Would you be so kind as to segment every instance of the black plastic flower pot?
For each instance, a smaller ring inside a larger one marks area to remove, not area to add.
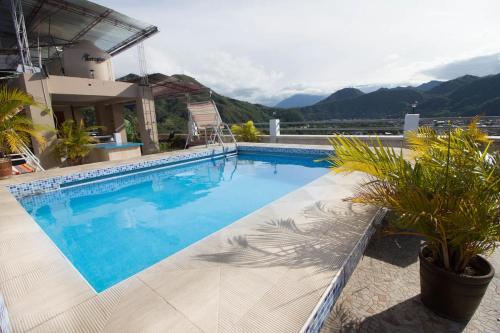
[[[428,252],[425,246],[420,249],[419,255],[420,266],[421,299],[425,306],[438,315],[445,318],[460,322],[466,322],[470,320],[480,303],[482,298],[486,291],[488,286],[494,275],[494,269],[490,263],[482,257],[478,256],[473,259],[470,264],[479,275],[472,276],[454,273],[437,266],[428,260],[425,255]]]

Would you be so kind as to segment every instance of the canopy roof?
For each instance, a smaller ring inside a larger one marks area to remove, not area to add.
[[[206,94],[210,92],[210,89],[204,86],[192,78],[184,75],[176,75],[168,76],[160,73],[148,74],[148,82],[152,89],[154,97],[181,96],[188,94]],[[117,79],[117,81],[121,81],[133,83],[141,83],[141,77],[135,74],[129,74],[121,78]]]
[[[38,57],[37,46],[42,46],[42,58],[46,59],[52,57],[64,47],[81,40],[88,40],[92,42],[98,47],[112,55],[116,55],[150,36],[158,31],[157,27],[137,20],[95,3],[83,0],[19,0],[22,4],[28,38],[30,45],[32,58]],[[10,0],[0,0],[0,55],[15,55],[17,51],[17,41],[10,9]]]

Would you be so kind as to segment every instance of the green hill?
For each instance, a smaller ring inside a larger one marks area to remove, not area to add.
[[[403,115],[411,110],[411,104],[416,101],[420,101],[424,100],[423,93],[413,88],[396,88],[392,89],[382,88],[374,92],[350,98],[330,101],[325,101],[309,107],[301,108],[300,111],[304,113],[305,118],[313,120],[340,119],[373,118],[395,118],[405,116]]]
[[[302,94],[295,94],[288,97],[276,104],[275,107],[280,108],[291,108],[302,107],[312,105],[324,99],[325,95]]]
[[[231,98],[212,92],[211,97],[215,102],[223,120],[228,124],[239,123],[251,120],[255,122],[265,122],[274,117],[290,121],[300,121],[304,119],[296,109],[283,109],[268,107],[263,105],[251,103]],[[179,93],[175,94],[171,93],[167,95],[161,96],[155,98],[155,106],[157,117],[158,128],[160,133],[185,133],[187,130],[188,113],[186,104],[187,100],[186,94]],[[160,82],[169,82],[165,85],[178,87],[179,91],[188,89],[199,90],[188,95],[191,100],[207,100],[209,98],[209,88],[200,83],[195,79],[187,75],[177,74],[170,76],[158,73],[148,75],[148,80],[150,84],[164,86],[165,84]],[[128,82],[140,82],[140,77],[135,74],[129,74],[117,80]],[[130,120],[134,121],[133,117],[134,115],[132,109],[127,115]]]
[[[443,81],[433,80],[419,85],[415,87],[416,89],[421,91],[426,92],[434,88],[442,83],[443,83]]]
[[[483,77],[479,77],[467,75],[456,79],[445,82],[429,91],[429,95],[425,101],[418,108],[421,113],[426,116],[434,116],[438,115],[453,116],[472,116],[477,115],[500,116],[500,74]]]
[[[326,98],[322,100],[315,104],[323,104],[337,101],[350,99],[358,97],[364,94],[361,90],[354,88],[344,88],[335,92]]]
[[[479,79],[479,77],[470,75],[466,75],[458,78],[443,82],[440,84],[427,91],[429,94],[438,95],[447,95],[462,87],[467,85]]]
[[[500,116],[500,74],[481,77],[468,75],[440,83],[433,81],[423,86],[431,89],[422,89],[418,87],[401,87],[389,89],[383,88],[373,92],[344,99],[330,98],[338,93],[338,91],[323,101],[312,106],[302,108],[299,110],[307,120],[346,119],[379,118],[398,118],[403,117],[405,113],[412,111],[411,105],[415,102],[419,102],[416,111],[425,117],[486,115],[491,116]]]

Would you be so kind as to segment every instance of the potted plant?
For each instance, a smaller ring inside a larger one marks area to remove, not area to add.
[[[425,305],[439,315],[458,321],[467,321],[472,317],[494,274],[494,269],[483,256],[493,252],[500,240],[500,179],[499,154],[490,152],[490,143],[486,134],[477,129],[476,118],[467,129],[453,128],[441,136],[430,128],[423,127],[405,137],[409,151],[398,151],[390,147],[384,147],[378,139],[372,142],[372,147],[358,139],[339,136],[330,139],[336,153],[328,158],[336,172],[361,171],[369,176],[350,201],[389,208],[398,217],[391,222],[395,232],[422,236],[426,240],[419,253],[420,265],[421,299]]]
[[[89,145],[98,141],[88,133],[103,128],[99,126],[86,127],[83,121],[77,122],[73,120],[67,120],[62,124],[58,133],[59,135],[59,139],[56,146],[56,150],[61,158],[66,159],[67,164],[71,166],[82,164],[84,158],[89,154],[91,149]]]
[[[241,141],[246,142],[258,142],[260,133],[254,125],[253,121],[250,120],[240,125],[236,125],[236,124],[231,126],[231,130],[236,137]]]
[[[0,86],[0,179],[12,176],[12,165],[8,154],[21,152],[22,148],[30,144],[31,138],[35,139],[41,146],[45,145],[46,140],[42,132],[47,130],[45,127],[33,124],[31,120],[22,113],[24,106],[40,106],[31,95],[17,89],[9,89],[6,85]]]

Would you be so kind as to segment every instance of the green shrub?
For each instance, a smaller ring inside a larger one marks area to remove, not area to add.
[[[99,126],[85,127],[83,120],[79,122],[75,122],[74,120],[66,120],[62,125],[58,132],[59,138],[56,149],[61,158],[66,158],[67,163],[70,165],[77,165],[82,163],[84,157],[88,155],[91,149],[89,145],[98,141],[88,134],[94,130],[104,128]]]
[[[259,137],[260,133],[254,125],[253,121],[247,121],[247,122],[240,125],[236,125],[236,124],[231,126],[231,130],[238,140],[238,141],[249,142],[257,142],[261,139]]]
[[[491,141],[476,127],[477,118],[467,129],[456,128],[441,136],[430,128],[420,128],[406,137],[407,144],[409,148],[409,158],[405,158],[402,152],[395,151],[392,147],[384,147],[379,140],[372,142],[373,148],[357,139],[338,136],[331,140],[335,153],[328,158],[336,172],[360,171],[370,176],[363,184],[351,201],[389,208],[398,216],[393,225],[398,233],[419,235],[425,237],[428,246],[431,251],[434,264],[459,274],[464,272],[471,259],[477,255],[490,253],[499,245],[500,239],[500,179],[499,154],[489,152]]]

